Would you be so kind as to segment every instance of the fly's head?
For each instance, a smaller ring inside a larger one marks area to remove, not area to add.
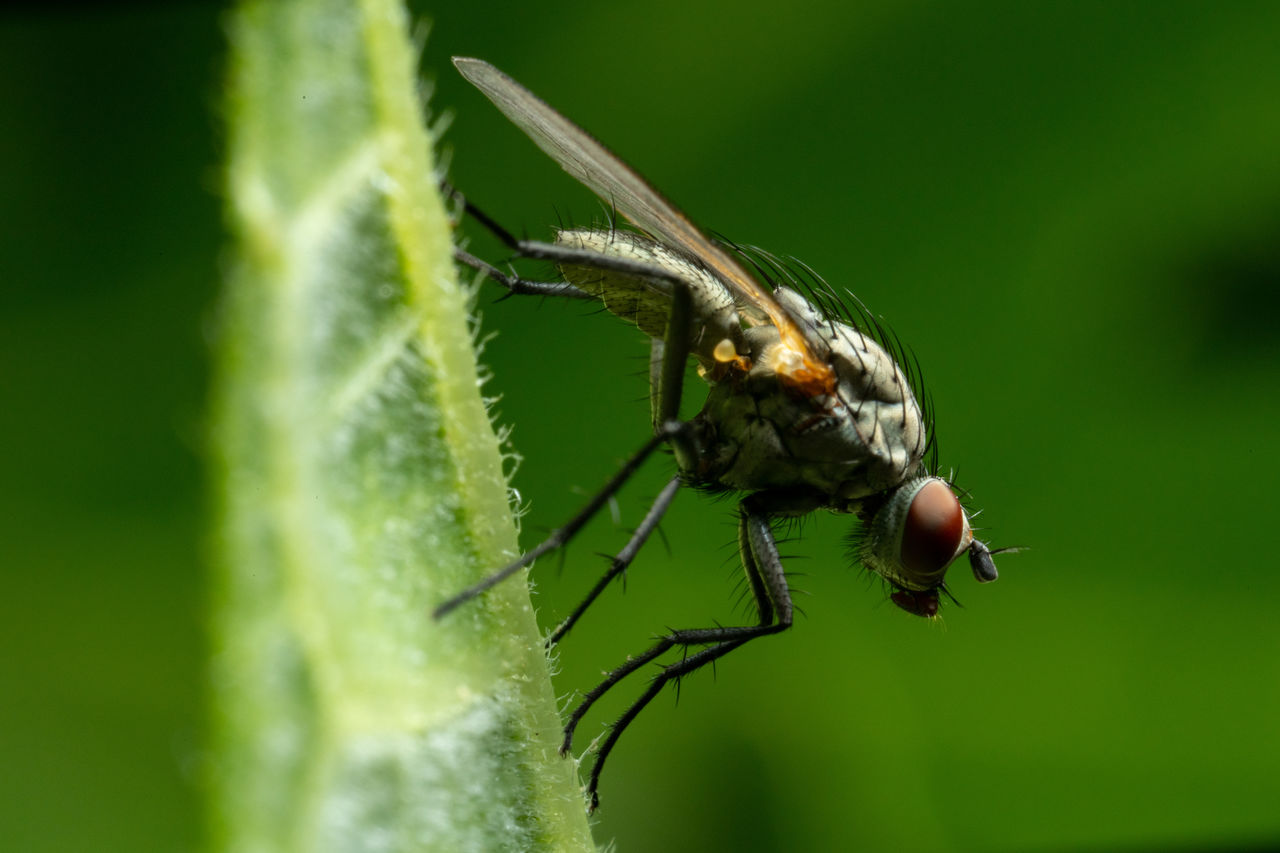
[[[936,615],[947,569],[956,558],[967,551],[971,569],[978,583],[995,581],[998,576],[990,547],[974,538],[967,513],[948,483],[939,477],[928,476],[912,479],[891,491],[870,517],[859,551],[861,561],[895,588],[890,598],[896,605],[914,615],[932,617]]]

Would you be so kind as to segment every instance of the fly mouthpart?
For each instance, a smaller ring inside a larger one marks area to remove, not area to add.
[[[890,600],[898,607],[911,614],[926,618],[933,618],[937,616],[939,607],[939,600],[937,590],[916,591],[901,589],[890,594]]]

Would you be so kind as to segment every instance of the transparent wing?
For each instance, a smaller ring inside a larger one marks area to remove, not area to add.
[[[767,288],[754,279],[623,161],[524,87],[486,61],[456,56],[452,61],[464,77],[475,86],[567,172],[613,206],[639,228],[699,259],[745,302],[765,312],[791,347],[806,357],[810,371],[816,368],[803,334]]]

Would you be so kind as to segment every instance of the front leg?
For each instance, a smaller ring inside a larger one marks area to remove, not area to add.
[[[569,753],[577,725],[598,699],[624,678],[673,648],[706,647],[660,669],[644,692],[612,726],[600,749],[589,778],[588,792],[593,810],[598,804],[598,783],[606,760],[624,731],[636,717],[667,685],[722,657],[754,638],[784,631],[792,625],[794,611],[791,596],[771,524],[772,513],[793,511],[813,505],[814,496],[764,493],[749,497],[741,502],[739,510],[739,544],[743,566],[756,606],[758,618],[755,625],[676,630],[659,639],[650,649],[614,670],[574,708],[566,727],[561,753]]]

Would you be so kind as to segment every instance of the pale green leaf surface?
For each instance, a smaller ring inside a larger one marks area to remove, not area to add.
[[[216,487],[222,519],[214,617],[212,822],[216,847],[229,850],[591,850],[575,764],[556,755],[559,726],[544,653],[524,583],[510,581],[436,625],[429,615],[432,606],[517,550],[499,447],[482,402],[468,321],[468,299],[454,278],[448,222],[435,186],[404,11],[394,0],[296,0],[242,4],[230,27],[228,214],[235,243],[219,344],[220,379],[215,398]]]

